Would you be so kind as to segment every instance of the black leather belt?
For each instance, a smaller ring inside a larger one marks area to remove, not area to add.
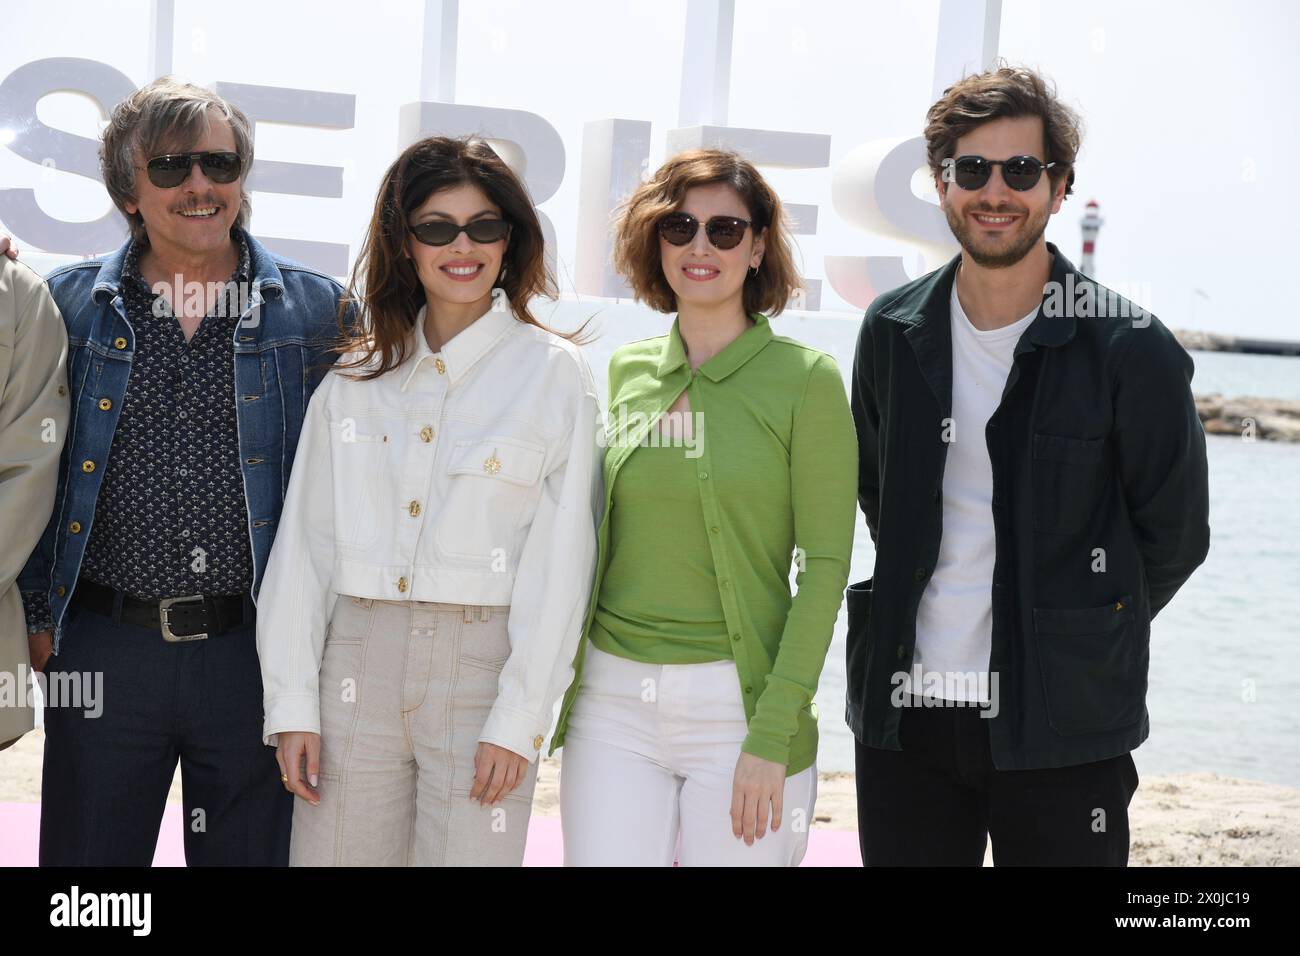
[[[253,614],[246,614],[245,596],[208,596],[204,595],[146,600],[122,594],[120,622],[161,631],[164,641],[175,642],[199,640],[225,633],[253,621]],[[97,614],[113,617],[119,591],[84,579],[77,583],[71,602]]]

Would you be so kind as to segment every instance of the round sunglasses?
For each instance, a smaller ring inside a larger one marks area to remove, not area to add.
[[[719,250],[729,250],[735,248],[742,240],[746,231],[753,223],[740,218],[725,216],[713,216],[704,225],[706,235],[711,244]],[[701,221],[684,211],[666,214],[658,223],[658,231],[660,236],[669,243],[676,246],[683,246],[692,241],[699,229]]]
[[[510,225],[503,219],[478,219],[462,226],[453,222],[440,220],[422,223],[409,227],[411,232],[418,241],[428,246],[444,246],[453,242],[462,231],[466,233],[470,240],[479,244],[488,244],[500,241],[508,236]]]
[[[1038,184],[1044,170],[1052,168],[1056,163],[1044,163],[1030,155],[1015,156],[1001,161],[986,159],[980,156],[968,155],[952,161],[952,180],[964,190],[977,190],[983,188],[989,180],[994,166],[1001,166],[1003,179],[1009,188],[1018,191],[1028,191]]]
[[[242,171],[242,160],[236,151],[198,151],[194,152],[161,155],[150,159],[144,168],[151,183],[158,188],[175,188],[187,179],[194,164],[198,163],[205,176],[215,184],[228,184],[238,179]]]

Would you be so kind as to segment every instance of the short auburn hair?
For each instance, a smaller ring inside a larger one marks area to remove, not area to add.
[[[665,314],[677,310],[676,296],[663,273],[657,223],[667,214],[679,209],[689,188],[722,183],[732,187],[746,207],[755,239],[766,229],[764,254],[756,275],[748,275],[743,286],[743,307],[747,313],[779,314],[802,282],[794,263],[789,229],[780,199],[752,164],[733,151],[720,149],[696,149],[681,153],[668,160],[621,205],[616,215],[614,258],[615,269],[626,278],[636,299]]]
[[[924,134],[929,167],[935,176],[943,176],[943,160],[955,158],[956,143],[963,135],[988,122],[1001,118],[1040,117],[1044,128],[1044,161],[1057,164],[1047,171],[1053,189],[1065,177],[1067,196],[1073,192],[1076,157],[1082,140],[1082,123],[1077,113],[1057,98],[1055,88],[1040,74],[1027,68],[1003,64],[994,69],[965,77],[945,90],[943,96],[929,108]]]

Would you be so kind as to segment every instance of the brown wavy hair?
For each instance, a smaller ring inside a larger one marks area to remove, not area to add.
[[[517,319],[582,345],[586,325],[571,333],[556,332],[539,322],[529,307],[534,297],[557,298],[556,281],[545,263],[543,230],[525,185],[484,139],[477,137],[430,137],[408,147],[386,171],[377,194],[373,214],[338,312],[340,339],[334,349],[340,353],[357,352],[358,356],[335,367],[354,370],[378,358],[376,366],[352,376],[362,380],[375,378],[400,365],[407,357],[409,335],[427,298],[414,265],[404,254],[409,216],[435,192],[465,184],[476,186],[499,208],[511,229],[497,286],[503,289]]]
[[[766,228],[765,249],[757,274],[748,274],[743,287],[743,306],[747,314],[757,312],[778,316],[802,281],[794,264],[789,227],[780,199],[752,164],[733,151],[718,149],[697,149],[681,153],[668,160],[621,205],[616,215],[614,257],[614,266],[627,280],[636,299],[663,313],[676,311],[676,297],[663,272],[657,226],[663,216],[680,208],[687,191],[692,187],[725,183],[736,191],[747,209],[755,238]]]
[[[936,177],[943,176],[943,160],[954,158],[957,140],[982,124],[1001,118],[1040,117],[1044,128],[1045,161],[1058,164],[1047,171],[1053,190],[1065,177],[1067,197],[1073,192],[1076,157],[1082,141],[1082,123],[1077,113],[1057,98],[1055,88],[1040,74],[1027,68],[1010,66],[999,60],[1002,65],[989,71],[965,77],[945,90],[943,96],[929,108],[924,134],[929,167]]]

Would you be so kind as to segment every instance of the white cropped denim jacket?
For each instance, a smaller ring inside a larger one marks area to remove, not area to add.
[[[603,421],[593,379],[581,351],[567,340],[517,319],[511,311],[492,309],[433,354],[426,343],[421,309],[404,362],[375,380],[359,381],[338,369],[331,371],[310,401],[258,604],[257,639],[264,685],[264,742],[274,744],[280,731],[320,732],[318,674],[334,601],[340,595],[386,600],[509,606],[510,657],[501,671],[496,702],[479,738],[535,760],[549,728],[554,703],[569,683],[591,588],[602,496],[600,474]]]

